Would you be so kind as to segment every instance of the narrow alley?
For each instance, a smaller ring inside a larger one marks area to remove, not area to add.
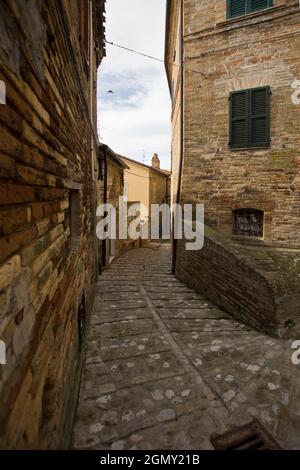
[[[177,464],[176,456],[186,455],[185,463],[198,464],[203,456],[243,467],[248,455],[235,462],[237,453],[199,452],[203,450],[300,450],[300,53],[300,1],[293,0],[45,0],[0,0],[0,459],[3,469],[14,451],[34,451],[32,468],[45,460],[53,465],[64,458],[74,468],[78,465],[120,464],[145,463],[145,457],[154,455],[157,464]],[[262,460],[270,455],[252,452],[252,468]]]
[[[113,450],[132,449],[212,449],[211,437],[251,421],[255,416],[285,449],[299,446],[299,399],[292,394],[299,393],[296,387],[292,390],[294,368],[291,364],[291,341],[275,339],[257,332],[238,322],[177,280],[171,273],[170,245],[153,243],[142,248],[129,251],[116,260],[98,280],[95,304],[87,335],[87,349],[79,402],[73,436],[73,447],[77,449],[109,449]],[[291,398],[298,410],[290,409]]]

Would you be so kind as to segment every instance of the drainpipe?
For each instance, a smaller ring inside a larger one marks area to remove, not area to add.
[[[168,193],[168,184],[169,178],[167,178],[166,181],[166,193],[165,200],[166,204],[169,204]]]
[[[108,200],[108,161],[107,152],[107,148],[106,146],[104,153],[104,204],[107,204]],[[102,265],[106,267],[106,249],[107,245],[106,241],[108,240],[103,240],[102,243]]]
[[[181,0],[180,9],[180,43],[181,41],[180,50],[180,152],[179,163],[178,184],[176,196],[176,204],[180,204],[181,198],[181,188],[182,176],[183,164],[184,142],[184,82],[184,56],[183,58],[184,50],[184,0]],[[172,272],[174,275],[176,270],[177,252],[177,241],[174,237],[174,218],[173,219],[173,245],[172,268]]]

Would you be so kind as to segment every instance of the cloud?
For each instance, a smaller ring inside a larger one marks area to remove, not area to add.
[[[101,65],[98,77],[98,96],[99,120],[98,125],[101,141],[109,145],[117,152],[138,160],[149,163],[154,152],[158,153],[162,162],[162,167],[170,168],[170,143],[171,137],[170,112],[170,100],[165,73],[164,64],[124,51],[113,46],[107,45],[107,57]],[[131,0],[129,5],[122,0],[110,0],[106,3],[107,9],[106,39],[163,59],[164,43],[165,0]]]

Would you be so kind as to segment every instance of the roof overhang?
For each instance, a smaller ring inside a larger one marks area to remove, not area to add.
[[[171,172],[167,170],[159,169],[138,161],[131,158],[120,155],[119,157],[123,160],[128,161],[129,164],[132,163],[140,166],[149,170],[153,170],[155,172],[159,173],[164,176],[168,178],[171,176]]]
[[[166,0],[166,10],[165,31],[165,55],[164,57],[165,67],[168,83],[170,93],[171,91],[171,80],[168,65],[169,44],[170,23],[171,0]]]
[[[108,145],[104,144],[99,144],[99,148],[100,152],[99,158],[101,159],[105,158],[104,157],[105,152],[109,159],[123,169],[129,169],[129,166],[123,161],[121,157],[114,152]]]
[[[106,55],[106,51],[105,30],[105,4],[106,0],[93,0],[93,18],[94,38],[97,45],[97,64],[98,66]]]

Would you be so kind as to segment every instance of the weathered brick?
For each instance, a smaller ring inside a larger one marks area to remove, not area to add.
[[[37,188],[36,191],[37,196],[39,200],[46,200],[44,201],[51,200],[60,199],[64,198],[66,193],[65,189],[55,188]]]
[[[30,367],[25,375],[20,389],[17,394],[12,411],[9,417],[9,420],[7,424],[7,433],[6,440],[8,443],[12,439],[14,434],[20,425],[20,423],[26,413],[27,406],[30,399],[30,393],[29,393],[32,381],[32,373]]]
[[[34,325],[35,318],[34,313],[34,309],[30,308],[22,315],[22,319],[19,324],[15,326],[13,334],[13,348],[15,356],[18,357],[29,343]]]
[[[30,206],[32,211],[32,219],[36,220],[38,219],[42,219],[44,214],[43,211],[43,204],[41,203],[35,203]]]
[[[9,210],[5,210],[0,212],[0,234],[6,235],[11,233],[24,225],[25,225],[31,221],[31,215],[30,208],[26,207],[22,207],[20,208],[15,208],[14,211]]]
[[[3,331],[5,330],[6,326],[5,316],[8,310],[7,293],[5,290],[1,292],[0,293],[0,337],[3,338]]]
[[[44,217],[48,217],[47,218],[51,216],[53,212],[53,204],[49,203],[45,203],[44,205],[43,203],[43,213]]]
[[[55,177],[36,170],[32,168],[21,165],[17,165],[17,171],[19,179],[23,182],[35,185],[50,186],[54,186],[55,184]]]
[[[45,121],[46,124],[50,125],[50,116],[48,112],[45,109],[42,104],[34,93],[30,87],[25,81],[24,86],[24,95],[27,99],[27,100],[35,110],[43,121]]]
[[[0,263],[6,260],[10,255],[14,253],[22,247],[25,246],[34,240],[37,236],[37,230],[35,226],[31,226],[17,232],[12,233],[0,239]]]
[[[62,223],[65,219],[65,213],[63,212],[58,212],[60,213],[53,214],[51,218],[52,222],[52,223],[57,224]]]
[[[21,259],[19,255],[15,255],[7,261],[2,265],[0,267],[0,291],[1,291],[10,285],[11,282],[20,274],[21,270]]]
[[[32,244],[21,251],[22,264],[23,266],[28,264],[50,247],[51,243],[57,238],[64,232],[64,228],[62,223],[54,228],[41,238],[37,240]]]
[[[22,154],[22,144],[19,139],[18,139],[9,132],[5,127],[1,126],[0,127],[0,136],[1,148],[1,152],[4,152],[9,155],[14,156],[18,156]]]
[[[51,224],[50,221],[50,219],[43,219],[36,223],[36,224],[38,235],[38,236],[42,236],[43,235],[48,231]]]
[[[35,197],[35,192],[33,188],[29,186],[6,184],[0,183],[0,204],[13,204],[24,203],[34,201]]]
[[[67,199],[68,200],[61,201],[60,204],[60,210],[62,211],[68,208],[69,206],[69,200]]]
[[[15,160],[12,158],[2,154],[0,154],[0,178],[16,178],[17,173],[16,168]]]

